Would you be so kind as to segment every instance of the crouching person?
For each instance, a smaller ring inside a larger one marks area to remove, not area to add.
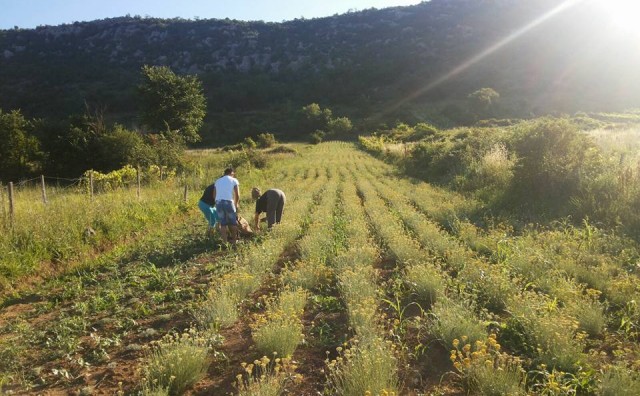
[[[264,212],[266,212],[267,218],[268,228],[272,228],[273,224],[277,224],[281,222],[284,206],[286,202],[286,197],[283,191],[276,189],[269,189],[262,194],[260,189],[255,186],[252,190],[252,198],[256,201],[254,223],[254,227],[256,230],[260,230],[259,219],[259,215]]]
[[[211,184],[205,188],[203,194],[198,203],[198,207],[202,212],[208,224],[207,235],[213,235],[218,219],[216,210],[215,205],[215,198],[214,193],[215,185]]]

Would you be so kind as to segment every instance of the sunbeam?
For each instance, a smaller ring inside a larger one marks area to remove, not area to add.
[[[383,113],[388,113],[396,110],[406,103],[422,95],[454,77],[458,75],[502,48],[513,42],[531,30],[560,13],[586,0],[565,0],[565,1],[515,32],[508,36],[474,56],[466,60],[452,70],[402,99],[398,102],[386,109]]]

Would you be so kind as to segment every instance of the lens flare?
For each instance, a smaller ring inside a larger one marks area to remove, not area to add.
[[[599,0],[600,5],[608,16],[614,23],[617,27],[627,33],[632,33],[636,35],[640,38],[640,1],[636,0]]]

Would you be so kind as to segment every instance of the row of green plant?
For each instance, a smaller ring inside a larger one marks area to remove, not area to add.
[[[10,295],[2,302],[8,305],[21,301],[21,294],[38,296],[44,300],[34,304],[34,309],[11,319],[9,328],[20,329],[16,334],[2,332],[0,354],[7,357],[7,364],[0,365],[0,381],[27,390],[35,384],[48,387],[60,381],[59,373],[76,376],[87,366],[110,363],[114,351],[124,347],[122,340],[130,333],[140,331],[141,323],[166,310],[188,310],[197,293],[198,285],[189,281],[199,263],[191,261],[216,246],[216,241],[205,237],[206,226],[195,204],[200,195],[200,186],[211,181],[204,169],[220,171],[225,155],[219,155],[190,178],[189,183],[197,186],[197,193],[190,192],[187,203],[183,202],[183,182],[170,178],[142,189],[139,202],[134,191],[117,190],[96,195],[93,202],[115,210],[102,215],[115,217],[123,207],[121,198],[127,193],[127,200],[137,204],[126,214],[137,223],[130,241],[128,235],[113,241],[114,245],[97,246],[95,253],[55,262],[63,276],[51,278],[41,270],[37,290],[21,290],[15,300]],[[172,213],[151,220],[139,218],[143,210],[154,210],[160,197],[176,207]],[[56,207],[73,204],[76,193],[68,192],[50,197],[49,205]],[[264,181],[270,171],[246,173],[241,171],[239,178],[249,185]],[[212,263],[203,268],[217,278],[226,266]],[[66,228],[67,222],[59,221],[57,233],[63,238],[71,229]],[[52,373],[49,369],[36,373],[29,367],[44,364],[55,368]],[[241,206],[249,206],[250,198],[244,193]],[[48,225],[46,218],[30,227]],[[27,356],[23,351],[37,348],[38,352]],[[177,189],[175,194],[166,193],[172,185]],[[40,321],[39,317],[44,315],[52,320]],[[29,213],[38,208],[23,207]],[[74,208],[68,207],[65,213],[71,214]],[[35,195],[37,191],[25,190],[24,194],[31,193]],[[298,169],[294,174],[302,174]],[[76,208],[75,215],[81,212]],[[37,234],[33,238],[43,237]]]
[[[462,272],[468,267],[475,267],[475,263],[468,259],[468,255],[463,267],[458,269],[457,277],[452,278],[437,271],[408,269],[406,280],[415,293],[421,290],[428,290],[427,297],[432,298],[436,295],[436,301],[431,305],[430,318],[427,322],[427,331],[441,341],[445,347],[462,339],[473,345],[486,339],[487,333],[485,327],[474,313],[478,312],[485,321],[492,316],[478,310],[482,306],[482,294],[477,291],[486,290],[495,284],[503,284],[510,279],[496,279],[495,274],[487,273],[484,278],[475,279],[463,276]],[[576,356],[580,357],[580,348],[570,355],[567,347],[574,344],[570,332],[568,338],[559,335],[560,330],[565,335],[568,328],[564,315],[557,314],[544,316],[541,311],[529,312],[534,307],[530,304],[523,304],[514,299],[514,303],[506,302],[507,311],[519,306],[531,319],[524,331],[534,338],[531,343],[538,346],[538,354],[529,357],[550,363],[550,367],[559,366],[572,367]],[[491,389],[495,392],[490,394],[524,393],[524,379],[522,367],[514,365],[508,367],[497,363],[502,361],[513,362],[513,359],[505,355],[492,366],[483,369],[497,372],[478,377],[478,373],[468,371],[476,366],[463,366],[464,370],[459,370],[463,382],[471,392],[484,392]],[[392,210],[396,208],[398,215],[408,224],[412,224],[410,228],[418,238],[430,241],[438,237],[432,232],[425,236],[421,235],[418,221],[406,222],[417,215],[411,208],[397,206],[403,197],[393,190],[399,190],[397,186],[391,188],[380,188],[381,195],[393,202]],[[543,326],[532,327],[540,322],[558,324],[553,330]],[[444,295],[438,288],[444,278],[448,280]],[[417,259],[422,252],[414,250],[413,254]],[[397,229],[396,233],[402,233],[402,229]],[[410,234],[404,234],[410,239]],[[489,285],[482,289],[484,284]],[[566,361],[557,361],[561,358]],[[500,316],[496,318],[500,322]]]
[[[453,221],[443,222],[439,214],[427,203],[435,200],[442,201],[441,194],[431,194],[432,189],[424,188],[416,189],[414,184],[405,183],[406,189],[412,189],[411,203],[438,222],[453,235],[459,238],[478,254],[489,257],[490,261],[501,264],[499,271],[509,271],[514,278],[520,278],[565,303],[578,317],[588,315],[592,318],[583,318],[593,322],[583,328],[591,334],[601,333],[605,320],[602,311],[605,306],[612,316],[610,325],[615,329],[624,326],[631,337],[637,337],[638,321],[637,311],[629,302],[635,300],[638,293],[637,278],[638,270],[635,266],[639,254],[635,242],[597,228],[585,221],[581,227],[561,222],[551,228],[530,228],[517,235],[507,226],[496,225],[486,230],[482,230],[456,216]],[[440,248],[441,255],[446,250],[445,246]],[[451,211],[456,212],[454,204]]]
[[[321,175],[311,180],[307,190],[290,198],[287,204],[287,221],[276,227],[262,240],[240,248],[236,254],[229,255],[226,259],[230,263],[221,265],[232,269],[211,287],[206,299],[198,303],[194,311],[197,327],[192,333],[197,334],[196,339],[217,340],[221,342],[220,329],[232,325],[237,319],[240,312],[240,303],[261,286],[287,246],[291,245],[304,229],[306,220],[310,210],[314,208],[314,199],[322,192],[326,176]],[[209,365],[211,354],[204,352],[199,354],[192,351],[193,344],[189,338],[186,344],[177,344],[169,338],[169,342],[162,342],[153,348],[144,369],[146,374],[153,371],[160,373],[153,375],[147,374],[142,382],[143,394],[180,394],[199,380]],[[288,360],[279,358],[267,364],[262,360],[245,367],[245,379],[240,375],[237,384],[240,394],[251,394],[253,388],[281,386],[282,375],[294,372]],[[288,190],[307,181],[310,175],[294,164],[286,164],[288,178],[283,177],[279,180],[281,189]],[[300,296],[295,294],[283,294],[278,301],[272,299],[267,304],[275,317],[278,308],[286,308],[286,313],[299,312],[295,307],[291,308],[288,303],[297,304]],[[173,351],[186,361],[192,361],[191,367],[187,372],[180,366],[155,357],[164,349]],[[261,381],[261,376],[277,368],[278,374],[273,379]]]
[[[358,188],[364,199],[376,232],[388,251],[395,259],[398,266],[398,279],[408,289],[404,296],[398,291],[389,290],[391,305],[396,308],[399,317],[394,328],[395,338],[400,345],[405,344],[409,335],[407,319],[404,315],[405,306],[415,305],[428,315],[424,323],[418,326],[424,326],[424,331],[446,347],[450,346],[454,339],[464,337],[472,343],[487,338],[487,330],[476,313],[474,296],[460,293],[455,284],[455,280],[439,269],[434,257],[427,251],[422,250],[420,245],[407,230],[395,211],[395,207],[389,205],[381,196],[393,200],[390,192],[386,189],[379,194],[371,181],[376,175],[361,171],[362,176],[358,182]],[[413,349],[424,353],[424,348],[417,344]],[[412,359],[418,360],[420,353]],[[420,341],[426,343],[426,338]]]
[[[286,263],[287,267],[281,272],[281,278],[285,288],[279,295],[277,303],[268,302],[266,312],[257,316],[256,321],[253,325],[252,336],[258,350],[266,356],[290,357],[303,340],[303,328],[301,317],[310,295],[316,288],[327,281],[327,275],[328,271],[325,264],[331,253],[330,249],[333,239],[331,216],[322,215],[323,209],[327,207],[333,207],[336,200],[337,178],[328,171],[327,178],[322,192],[315,203],[315,207],[309,212],[309,222],[305,230],[305,235],[296,242],[299,258],[295,263]]]
[[[345,169],[343,175],[344,180],[354,181],[344,185],[340,205],[342,209],[340,215],[343,219],[345,247],[338,255],[335,262],[339,289],[347,310],[349,324],[354,336],[349,343],[338,349],[338,355],[334,360],[327,359],[328,373],[328,382],[326,393],[346,395],[365,394],[395,394],[400,386],[398,377],[396,352],[392,343],[385,339],[385,328],[379,310],[381,293],[376,282],[377,276],[374,266],[379,257],[379,252],[371,239],[368,230],[369,226],[356,187],[353,173]],[[352,157],[347,166],[351,167],[357,159]]]
[[[474,258],[457,243],[446,236],[439,236],[440,232],[434,225],[429,226],[428,221],[420,228],[420,221],[415,220],[421,215],[406,204],[402,207],[403,194],[413,193],[417,190],[415,185],[406,184],[405,190],[396,182],[387,184],[383,194],[395,208],[404,213],[403,219],[423,242],[427,246],[431,246],[435,253],[451,262],[451,270],[457,273],[457,280],[468,286],[485,306],[495,309],[505,309],[512,314],[515,321],[530,338],[526,341],[536,343],[542,350],[538,352],[538,359],[549,368],[555,366],[569,371],[576,369],[576,363],[585,361],[582,351],[584,344],[579,333],[575,341],[560,335],[575,326],[594,335],[601,334],[605,320],[600,303],[590,293],[583,294],[581,288],[567,282],[561,277],[556,277],[554,296],[556,300],[529,292],[518,293],[518,288],[525,283],[509,277],[508,269],[488,265]],[[549,305],[560,299],[561,308]],[[554,307],[555,314],[549,313],[549,307]],[[519,339],[518,345],[526,344],[525,340]],[[566,304],[561,303],[563,297]]]

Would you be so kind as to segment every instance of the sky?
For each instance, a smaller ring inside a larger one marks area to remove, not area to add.
[[[285,0],[184,0],[180,1],[170,0],[0,0],[0,29],[11,29],[15,26],[22,28],[34,28],[40,25],[54,25],[129,15],[149,16],[163,18],[180,17],[190,19],[197,17],[204,19],[214,18],[221,19],[228,18],[242,20],[259,20],[277,22],[303,17],[308,19],[344,13],[350,10],[361,10],[371,8],[382,8],[394,6],[404,6],[418,4],[421,0],[321,0],[307,1]]]

